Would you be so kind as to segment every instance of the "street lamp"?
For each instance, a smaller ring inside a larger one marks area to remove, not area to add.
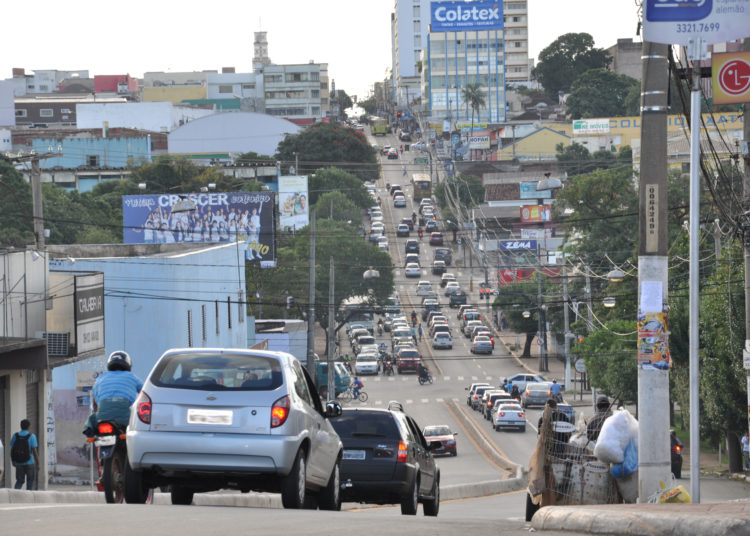
[[[613,297],[605,297],[602,302],[605,308],[614,308],[616,305],[616,299]]]
[[[613,269],[606,276],[609,281],[612,282],[618,283],[623,281],[625,275],[623,271],[618,269]]]

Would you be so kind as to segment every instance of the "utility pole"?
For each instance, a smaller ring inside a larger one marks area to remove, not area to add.
[[[328,344],[327,367],[327,399],[330,401],[336,399],[335,388],[334,352],[335,342],[335,329],[334,306],[334,301],[335,297],[334,292],[334,260],[332,256],[330,257],[329,280],[329,292],[328,315]]]
[[[45,246],[45,240],[43,210],[43,199],[41,185],[41,180],[40,161],[39,157],[34,157],[32,161],[31,179],[33,204],[33,225],[37,248],[39,250],[43,250]]]
[[[315,259],[315,232],[316,222],[315,209],[312,205],[310,208],[310,223],[309,270],[309,281],[307,331],[307,360],[306,367],[317,385],[317,374],[315,360],[315,345],[314,341],[315,325],[315,270],[316,266]]]
[[[539,369],[542,373],[548,371],[546,350],[547,352],[546,335],[546,317],[543,304],[542,285],[542,273],[541,252],[538,240],[537,243],[537,274],[536,272],[538,287],[538,334],[537,341],[539,348]]]
[[[668,78],[667,45],[644,41],[642,47],[641,132],[641,156],[639,190],[638,315],[649,313],[667,314],[664,309],[668,294],[667,174],[667,98]],[[650,409],[639,413],[639,469],[638,474],[639,502],[645,502],[649,496],[660,489],[660,482],[669,482],[670,473],[669,404],[669,371],[642,366],[638,363],[638,407]],[[697,458],[691,471],[698,472]],[[698,443],[691,444],[691,449],[698,450]],[[698,431],[691,428],[691,434]],[[700,109],[696,112],[700,119]]]
[[[569,308],[568,304],[569,300],[568,292],[567,271],[567,259],[563,253],[563,269],[562,273],[563,281],[563,301],[564,323],[564,356],[565,360],[564,379],[564,389],[568,392],[571,388],[570,348],[570,340],[571,336],[569,318]]]
[[[746,372],[747,402],[748,410],[750,410],[750,220],[747,216],[742,220],[743,232],[744,266],[745,278],[745,344],[743,352],[743,361]],[[744,168],[742,177],[743,191],[743,211],[746,215],[750,208],[750,123],[748,119],[750,112],[750,104],[744,103],[743,108],[745,121],[743,127],[742,155],[744,163]],[[750,38],[745,38],[743,44],[743,51],[750,51]],[[748,426],[750,426],[750,411],[748,411]]]

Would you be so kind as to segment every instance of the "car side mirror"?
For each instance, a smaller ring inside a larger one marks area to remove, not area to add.
[[[326,418],[332,418],[340,416],[342,413],[342,409],[341,405],[337,402],[333,401],[326,402],[325,413]]]

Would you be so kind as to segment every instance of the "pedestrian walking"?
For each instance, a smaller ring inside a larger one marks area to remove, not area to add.
[[[741,441],[742,446],[743,466],[745,470],[750,470],[750,431],[742,436]]]
[[[418,331],[419,341],[422,341],[423,337],[423,330],[421,322],[418,327]]]
[[[21,430],[13,435],[10,442],[11,452],[11,460],[16,469],[16,478],[15,489],[21,489],[25,481],[26,489],[30,491],[34,489],[35,483],[35,476],[38,471],[38,463],[39,459],[38,450],[38,442],[37,438],[29,429],[31,424],[28,419],[23,419],[20,423]]]
[[[406,176],[407,174],[406,166],[404,166],[406,165],[402,166],[402,170],[403,176]]]

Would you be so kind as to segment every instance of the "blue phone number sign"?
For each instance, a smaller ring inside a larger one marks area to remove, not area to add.
[[[693,38],[699,37],[706,43],[718,43],[742,38],[750,36],[750,0],[646,0],[645,15],[643,20],[644,40],[658,43],[688,45]]]

